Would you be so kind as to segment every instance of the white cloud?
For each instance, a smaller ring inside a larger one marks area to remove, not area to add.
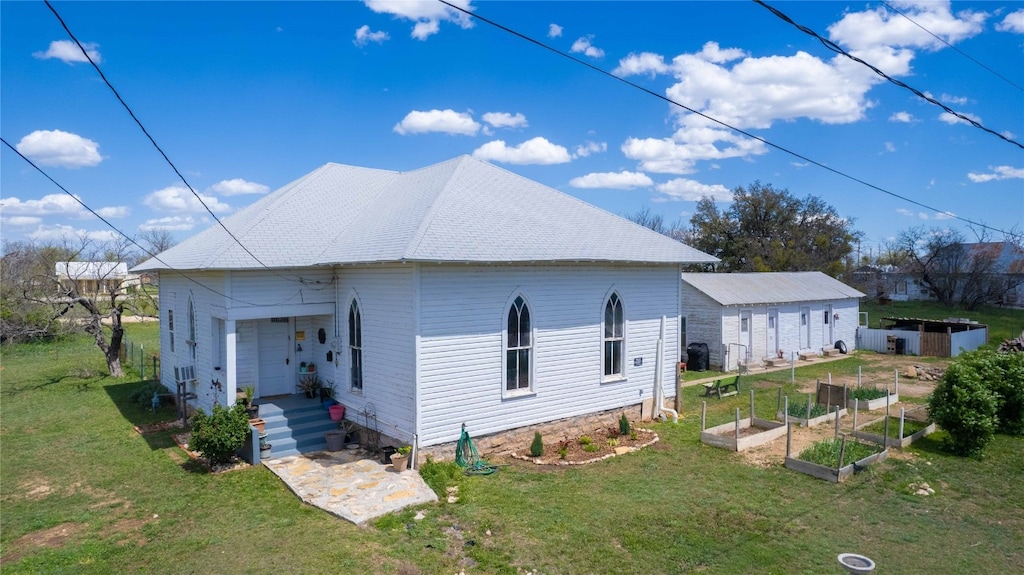
[[[939,115],[938,119],[943,122],[950,125],[962,124],[969,125],[969,122],[953,114],[947,112],[943,112]],[[981,124],[981,118],[971,113],[958,112],[963,116]]]
[[[694,173],[696,162],[704,160],[716,160],[766,154],[769,149],[761,142],[721,129],[695,127],[679,129],[671,138],[628,138],[621,148],[626,157],[640,161],[640,169],[647,172],[681,174]]]
[[[653,186],[653,182],[646,174],[635,172],[623,171],[616,173],[612,172],[600,173],[592,173],[571,179],[569,185],[575,188],[591,189],[602,188],[628,190],[636,188]]]
[[[523,128],[529,125],[526,118],[523,114],[518,112],[514,115],[504,112],[489,112],[482,115],[483,121],[496,128]]]
[[[997,181],[1011,179],[1024,179],[1024,168],[1016,168],[1009,166],[999,166],[995,167],[990,167],[991,173],[968,173],[968,177],[972,182],[981,183],[992,181]]]
[[[40,59],[58,59],[70,65],[76,63],[89,61],[76,44],[69,40],[58,40],[50,43],[48,50],[33,53],[34,57]],[[96,64],[102,63],[102,59],[98,49],[99,45],[95,43],[82,43],[82,46]]]
[[[213,185],[209,190],[222,196],[229,196],[253,194],[265,194],[270,191],[268,186],[238,178],[228,180],[224,180]]]
[[[0,213],[6,216],[11,215],[46,216],[61,216],[78,217],[84,210],[81,205],[72,197],[65,194],[49,194],[38,200],[30,200],[22,201],[16,197],[9,197],[0,199]]]
[[[230,206],[213,196],[199,194],[202,202],[190,191],[185,187],[180,185],[167,187],[148,194],[143,200],[144,204],[159,212],[183,212],[206,213],[207,209],[203,207],[203,202],[213,213],[224,213],[231,210]]]
[[[417,0],[364,0],[365,5],[375,13],[391,14],[397,18],[415,22],[411,34],[412,38],[423,41],[439,31],[441,22],[446,21],[455,23],[464,29],[473,28],[471,17],[464,13],[438,2],[429,2]],[[451,3],[472,12],[471,0],[450,0]]]
[[[605,55],[604,50],[592,45],[591,41],[593,37],[592,35],[577,39],[573,44],[570,51],[574,53],[582,53],[589,57],[597,59],[601,58]]]
[[[1019,34],[1024,34],[1024,9],[1020,9],[1006,15],[1004,19],[996,25],[996,30],[1003,32],[1007,32]]]
[[[99,144],[93,141],[75,134],[58,130],[37,130],[23,137],[16,147],[19,152],[40,165],[71,168],[88,167],[97,165],[103,160],[98,150]]]
[[[171,216],[155,219],[149,219],[139,227],[139,231],[188,231],[193,229],[198,223],[192,216]]]
[[[560,37],[562,36],[563,28],[562,26],[553,23],[549,25],[548,37],[553,38]]]
[[[537,137],[526,141],[514,147],[508,147],[502,139],[489,142],[475,150],[472,155],[481,159],[520,165],[546,165],[566,163],[571,162],[571,157],[566,148],[552,143],[542,137]]]
[[[716,201],[730,201],[734,198],[732,192],[724,186],[719,184],[707,185],[694,180],[682,178],[677,178],[655,186],[657,191],[668,196],[673,200],[682,201],[698,201],[704,197],[709,197]]]
[[[648,75],[652,77],[658,74],[664,74],[670,71],[670,67],[665,63],[663,55],[647,52],[643,52],[639,54],[630,53],[627,57],[620,60],[618,65],[611,73],[621,76],[640,75]]]
[[[436,132],[446,133],[452,135],[476,135],[481,126],[472,117],[469,113],[460,113],[450,109],[442,110],[433,109],[428,111],[412,111],[400,122],[394,126],[393,130],[402,135]]]
[[[34,231],[26,235],[33,241],[38,242],[47,242],[58,241],[66,239],[83,238],[99,242],[106,242],[115,240],[120,237],[117,233],[111,230],[104,230],[92,231],[65,225],[41,225]]]
[[[113,206],[109,207],[104,207],[95,210],[98,215],[106,219],[115,219],[124,218],[130,215],[131,209],[127,206]]]
[[[896,146],[891,142],[884,142],[884,147],[886,151],[891,153],[896,151]]]
[[[913,116],[909,113],[905,111],[900,111],[892,114],[889,119],[890,122],[906,123],[910,123],[914,121]]]
[[[944,220],[956,218],[956,216],[954,213],[947,211],[943,212],[938,212],[934,215],[934,219],[939,220]]]
[[[909,210],[902,208],[898,208],[897,210],[896,208],[896,213],[903,216],[914,216],[914,213],[910,210]]]
[[[939,97],[939,101],[949,104],[959,105],[963,105],[967,103],[968,99],[962,96],[956,96],[944,93]]]
[[[919,212],[918,215],[919,219],[925,220],[929,219],[929,215],[927,213],[923,212]]]
[[[361,47],[366,45],[371,42],[378,43],[378,44],[390,39],[388,33],[384,31],[371,31],[369,25],[364,25],[356,30],[353,42],[355,45]]]
[[[888,10],[882,6],[861,12],[849,12],[839,21],[828,27],[829,38],[846,47],[852,52],[891,74],[895,71],[879,64],[878,58],[872,60],[867,54],[887,51],[898,59],[906,57],[906,65],[913,56],[912,49],[937,50],[947,47],[935,35],[952,45],[982,32],[987,14],[983,12],[959,11],[955,15],[951,12],[949,1],[941,2],[895,2],[897,6],[906,17]],[[910,49],[911,54],[901,54],[903,48]],[[905,69],[895,73],[907,73]]]
[[[594,153],[604,153],[607,149],[607,143],[603,142],[596,142],[588,141],[583,144],[577,146],[574,153],[574,157],[587,157]]]
[[[5,226],[16,227],[29,227],[38,225],[42,223],[42,218],[30,216],[15,216],[11,217],[2,217],[0,220]]]

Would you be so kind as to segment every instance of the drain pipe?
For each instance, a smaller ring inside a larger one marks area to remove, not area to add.
[[[661,415],[664,419],[663,411],[673,416],[673,423],[678,423],[678,414],[674,409],[668,408],[663,406],[664,400],[664,389],[663,385],[664,365],[664,348],[666,317],[662,315],[659,338],[657,343],[656,362],[656,379],[655,416]]]

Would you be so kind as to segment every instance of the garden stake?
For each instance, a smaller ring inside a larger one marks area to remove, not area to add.
[[[791,354],[791,384],[795,384],[795,365],[796,353],[794,350]]]
[[[750,413],[751,423],[753,423],[754,415],[754,391],[752,388],[750,391]]]
[[[738,441],[740,437],[740,408],[736,407],[735,410],[735,439]]]
[[[706,405],[707,403],[705,399],[703,402],[702,400],[701,423],[701,429],[702,433],[705,429],[706,415]]]
[[[837,473],[842,466],[843,459],[845,452],[846,436],[844,433],[842,440],[839,455],[839,459],[837,465]]]
[[[811,417],[812,403],[812,394],[808,392],[807,398],[806,419],[809,421]]]
[[[782,402],[782,389],[781,385],[778,389],[777,406],[777,410],[776,408],[777,414],[781,408]]]
[[[789,422],[788,409],[788,395],[787,395],[784,400],[784,409],[782,413],[783,415],[783,422]]]
[[[855,399],[854,402],[853,425],[853,429],[856,430],[857,428],[857,422],[859,402],[859,399]]]
[[[858,366],[857,383],[857,388],[858,390],[861,386],[861,366]]]
[[[788,415],[787,418],[786,424],[787,428],[787,432],[786,451],[786,456],[788,459],[791,455],[791,428],[792,428],[791,424],[788,420]]]
[[[884,450],[888,448],[888,432],[890,415],[889,396],[888,394],[886,397],[886,414],[884,426],[883,446]]]

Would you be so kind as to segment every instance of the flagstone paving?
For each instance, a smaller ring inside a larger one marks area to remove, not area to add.
[[[322,451],[265,460],[261,462],[280,478],[303,502],[320,508],[338,517],[360,524],[412,505],[437,501],[437,496],[426,484],[416,470],[397,472],[389,465],[382,464],[361,450],[344,450],[336,452]]]

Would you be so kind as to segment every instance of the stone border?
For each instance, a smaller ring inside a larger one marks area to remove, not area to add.
[[[642,431],[653,435],[653,439],[647,442],[637,446],[632,446],[616,447],[614,452],[598,457],[582,461],[566,461],[559,459],[552,461],[520,454],[513,452],[508,455],[512,458],[523,461],[531,462],[537,465],[559,465],[563,466],[580,465],[584,465],[597,462],[614,457],[618,455],[622,455],[643,449],[658,442],[660,438],[657,433],[652,430],[643,428],[635,428],[638,432]]]

